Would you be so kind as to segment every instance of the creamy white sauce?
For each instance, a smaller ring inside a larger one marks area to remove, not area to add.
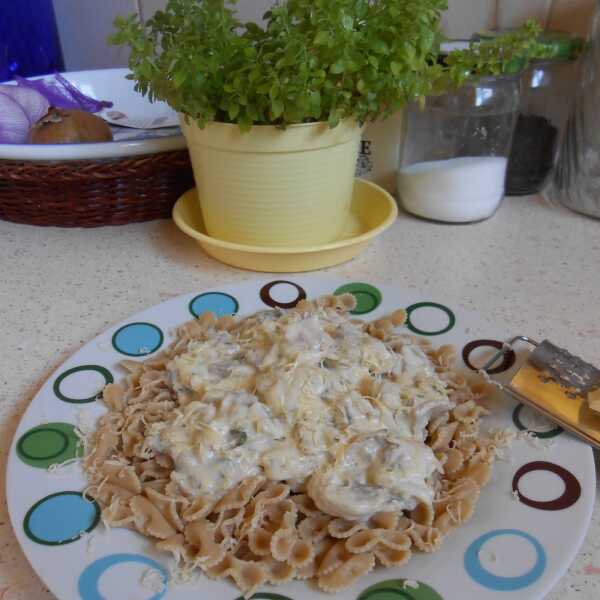
[[[175,461],[173,477],[188,493],[220,496],[242,479],[261,474],[272,480],[307,481],[309,493],[321,509],[333,515],[351,519],[364,519],[380,511],[412,509],[420,502],[433,502],[433,476],[440,467],[431,449],[424,442],[429,419],[452,407],[443,384],[425,353],[406,336],[397,336],[388,345],[364,332],[359,324],[351,323],[347,316],[330,311],[314,314],[267,312],[245,319],[236,332],[216,332],[205,341],[191,341],[187,350],[167,365],[174,388],[188,403],[167,422],[152,424],[150,435],[155,450],[168,453]],[[392,351],[391,344],[403,344],[399,352]]]

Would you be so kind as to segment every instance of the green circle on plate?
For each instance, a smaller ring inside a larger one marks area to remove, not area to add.
[[[79,444],[79,439],[75,433],[74,426],[67,423],[58,422],[41,425],[31,429],[21,436],[17,443],[16,450],[19,457],[23,462],[35,468],[46,469],[53,464],[59,464],[82,455],[83,450]]]
[[[425,336],[434,336],[441,335],[448,332],[453,329],[456,323],[456,317],[452,310],[442,304],[431,302],[422,302],[411,305],[406,309],[407,315],[407,319],[406,326],[414,333]],[[427,331],[419,329],[413,324],[411,319],[414,312],[422,308],[433,308],[438,309],[447,314],[449,322],[446,327],[437,331]]]
[[[20,439],[20,449],[22,454],[27,458],[33,460],[40,460],[53,458],[58,456],[68,447],[68,438],[64,433],[58,430],[41,427],[36,430],[27,433]]]
[[[396,580],[386,580],[372,586],[362,592],[356,600],[443,600],[442,596],[429,586],[421,582],[415,582],[419,586],[413,587],[405,584],[410,580],[402,579]]]
[[[113,383],[114,379],[110,371],[102,366],[96,365],[83,365],[68,370],[63,373],[55,380],[53,388],[55,395],[62,401],[75,404],[81,404],[94,402],[102,391],[102,389],[92,396],[85,398],[70,398],[61,392],[61,385],[65,379],[74,374],[79,372],[90,371],[94,371],[100,373],[105,381],[105,385]]]
[[[527,428],[521,419],[521,413],[525,406],[524,404],[520,404],[513,411],[512,417],[514,425],[521,431],[527,431],[537,438],[542,439],[548,439],[553,438],[563,433],[564,429],[562,427],[558,426],[551,430],[539,432]]]
[[[351,294],[355,297],[357,304],[355,309],[350,313],[356,315],[363,315],[374,311],[382,303],[382,294],[378,289],[371,285],[364,283],[355,282],[340,287],[333,293],[336,295]]]

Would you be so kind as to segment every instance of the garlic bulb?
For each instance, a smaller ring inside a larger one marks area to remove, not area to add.
[[[16,144],[20,144],[25,142],[30,124],[27,116],[25,112],[17,102],[8,96],[0,93],[0,143]]]

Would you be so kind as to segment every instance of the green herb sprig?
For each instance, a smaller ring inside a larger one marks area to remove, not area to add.
[[[461,85],[466,79],[486,76],[490,76],[520,72],[533,58],[542,58],[550,55],[550,51],[538,40],[542,30],[535,20],[528,20],[521,28],[497,36],[491,39],[471,42],[468,49],[456,50],[449,53],[445,60],[446,69],[445,74],[448,85],[451,81],[456,85]]]
[[[112,43],[129,45],[131,51],[129,64],[138,89],[152,100],[164,100],[178,111],[197,121],[200,126],[212,121],[236,123],[245,131],[255,124],[285,125],[326,120],[332,128],[348,117],[363,123],[396,112],[410,99],[428,94],[441,71],[436,62],[441,36],[439,32],[440,16],[447,6],[446,0],[290,0],[277,2],[267,15],[266,27],[241,23],[236,19],[233,0],[169,0],[167,7],[142,24],[134,16],[116,19],[116,32],[111,39]]]

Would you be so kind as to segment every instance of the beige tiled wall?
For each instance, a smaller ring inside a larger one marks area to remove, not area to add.
[[[553,28],[585,33],[595,4],[597,0],[449,0],[449,9],[444,18],[444,28],[447,35],[453,38],[469,38],[475,31],[494,27],[505,28],[518,26],[531,17],[535,18],[543,25]],[[258,20],[270,4],[272,0],[239,0],[238,9],[243,20]],[[166,0],[140,0],[144,17],[150,16],[157,8],[165,5]]]
[[[474,32],[494,27],[496,20],[496,0],[448,0],[449,9],[444,17],[443,24],[445,35],[452,39],[469,39]]]
[[[127,14],[137,10],[138,4],[136,0],[54,0],[55,14],[65,61],[66,69],[70,71],[112,67],[126,65],[128,54],[125,48],[110,46],[106,43],[106,39],[112,30],[112,24],[115,17],[120,14]],[[0,0],[1,1],[17,1],[19,0]]]
[[[501,29],[519,26],[529,18],[535,18],[544,26],[550,29],[570,31],[582,35],[587,34],[591,17],[598,0],[449,0],[449,9],[444,20],[444,28],[447,35],[452,38],[468,38],[474,32],[484,28],[495,27]]]
[[[589,31],[591,20],[597,0],[555,0],[549,15],[549,28],[571,31],[575,32],[581,35],[587,35]]]
[[[497,26],[501,29],[519,26],[528,19],[534,17],[541,25],[546,26],[548,15],[552,4],[552,0],[500,0],[497,5]]]
[[[115,16],[139,9],[144,18],[151,16],[157,8],[165,7],[166,0],[54,0],[58,24],[68,70],[126,65],[127,56],[125,50],[107,46],[105,42]],[[583,35],[587,33],[592,13],[598,0],[449,0],[449,9],[444,18],[444,29],[449,38],[468,38],[476,31],[497,26],[501,28],[518,26],[529,17],[534,17],[549,28],[572,31]],[[239,0],[238,7],[242,20],[259,20],[272,0]]]

